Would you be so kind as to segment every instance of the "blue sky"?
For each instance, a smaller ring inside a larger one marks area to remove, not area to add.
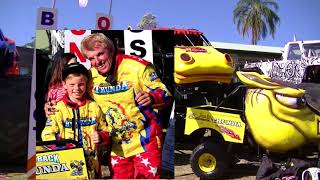
[[[204,32],[205,36],[211,41],[246,44],[250,44],[250,38],[240,36],[233,22],[232,12],[236,5],[237,0],[198,0],[196,1],[186,0],[114,0],[112,9],[113,23],[113,29],[125,29],[130,25],[134,27],[138,24],[144,14],[148,12],[153,14],[157,17],[158,27],[194,28]],[[274,40],[270,35],[264,40],[259,41],[258,45],[276,46],[281,47],[287,42],[292,40],[294,33],[299,40],[305,40],[320,39],[320,0],[278,0],[279,8],[278,14],[281,20],[280,24],[277,28]],[[22,45],[31,41],[31,37],[35,35],[37,7],[52,7],[53,0],[0,0],[0,27],[5,35],[15,40],[17,45]],[[95,29],[96,13],[109,13],[110,0],[89,0],[88,4],[86,8],[80,8],[78,4],[78,0],[56,0],[55,8],[58,8],[58,28],[62,29],[66,28],[71,29]]]

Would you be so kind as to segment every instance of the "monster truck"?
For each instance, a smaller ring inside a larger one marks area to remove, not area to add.
[[[320,40],[311,40],[309,41],[297,41],[289,42],[285,45],[283,54],[282,55],[282,60],[276,61],[266,62],[250,63],[245,65],[245,68],[257,67],[261,69],[263,73],[274,79],[279,79],[295,83],[297,84],[303,82],[309,82],[320,83]]]
[[[176,127],[176,143],[181,141],[185,138],[182,133],[198,138],[192,143],[198,143],[191,156],[190,163],[195,174],[201,178],[222,178],[225,174],[226,170],[235,163],[236,157],[256,158],[265,153],[272,157],[285,157],[297,157],[296,149],[307,154],[304,144],[315,143],[311,151],[317,151],[317,145],[320,139],[318,124],[320,119],[319,110],[306,101],[304,90],[286,86],[280,82],[276,82],[263,75],[253,72],[235,72],[232,58],[227,54],[223,54],[213,48],[206,40],[201,32],[193,30],[180,30],[175,32],[174,69],[174,85],[176,105],[175,109]],[[314,95],[319,96],[319,92]]]

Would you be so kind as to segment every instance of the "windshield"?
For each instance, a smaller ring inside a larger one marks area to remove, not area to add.
[[[307,57],[311,57],[320,56],[320,43],[315,43],[311,44],[303,44],[304,49],[305,51],[304,50],[304,55]]]
[[[210,46],[210,43],[203,35],[199,34],[176,34],[175,37],[175,45],[178,46]]]

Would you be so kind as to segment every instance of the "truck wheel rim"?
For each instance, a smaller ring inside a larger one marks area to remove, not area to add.
[[[204,172],[208,173],[213,171],[216,167],[216,159],[212,154],[206,153],[202,153],[204,154],[200,155],[198,162],[199,166],[200,169]]]

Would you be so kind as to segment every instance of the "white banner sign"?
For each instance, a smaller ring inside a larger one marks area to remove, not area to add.
[[[80,48],[82,39],[87,36],[91,34],[91,30],[65,30],[65,52],[69,52],[74,53],[77,57],[79,62],[83,64],[85,67],[89,69],[91,66],[90,61],[84,58],[81,53]]]
[[[125,30],[124,33],[124,38],[125,54],[129,55],[133,55],[138,56],[144,59],[153,63],[153,55],[152,36],[152,30],[136,31]]]

